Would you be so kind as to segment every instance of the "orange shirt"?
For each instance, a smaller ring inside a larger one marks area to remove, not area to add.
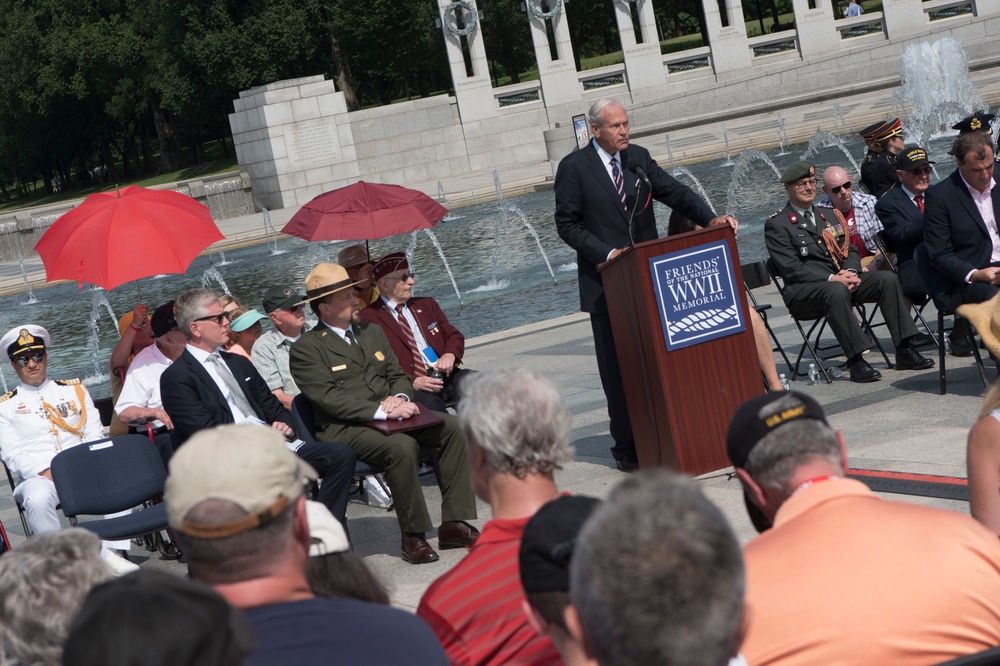
[[[933,664],[1000,645],[1000,539],[965,514],[879,498],[862,483],[849,479],[835,478],[812,485],[786,501],[776,515],[774,527],[745,545],[749,630],[741,651],[751,666],[777,665]]]

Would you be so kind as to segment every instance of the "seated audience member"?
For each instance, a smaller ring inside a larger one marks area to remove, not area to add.
[[[567,608],[567,625],[573,636],[601,666],[724,666],[745,661],[738,657],[744,613],[744,567],[738,540],[720,510],[704,496],[696,481],[664,470],[640,473],[623,481],[585,523],[574,548],[570,569],[570,596],[573,604]]]
[[[373,264],[365,244],[357,244],[346,247],[338,253],[338,264],[344,267],[351,279],[357,282],[359,291],[357,293],[360,308],[364,308],[368,305],[378,300],[380,295],[379,289],[371,278],[371,272]]]
[[[246,657],[245,666],[307,666],[330,663],[396,666],[409,663],[442,664],[448,663],[431,630],[420,620],[406,611],[351,599],[316,598],[308,585],[306,572],[312,540],[305,505],[305,487],[317,479],[316,471],[286,448],[283,438],[272,429],[246,426],[222,426],[196,434],[172,458],[165,493],[169,524],[175,531],[195,579],[216,589],[230,604],[245,611],[256,636],[258,647]]]
[[[340,522],[336,520],[325,506],[317,502],[307,501],[306,506],[311,542],[306,573],[310,588],[315,596],[330,598],[340,597],[356,599],[384,605],[390,605],[389,594],[385,587],[366,565],[364,560],[351,551],[346,532]]]
[[[245,615],[232,607],[211,588],[162,571],[144,570],[97,586],[91,590],[69,630],[63,653],[63,666],[242,666],[244,655],[256,645],[252,629]]]
[[[0,663],[15,665],[58,665],[63,651],[63,644],[72,621],[92,588],[110,578],[111,572],[99,556],[100,540],[95,534],[81,528],[70,528],[60,531],[37,535],[0,557]]]
[[[559,655],[550,638],[533,630],[523,611],[524,593],[519,583],[518,554],[525,525],[538,509],[559,496],[553,473],[572,458],[569,436],[571,416],[557,387],[536,373],[519,369],[483,372],[468,377],[464,384],[465,397],[459,407],[459,419],[465,432],[472,486],[478,497],[491,505],[493,518],[486,523],[478,540],[465,558],[428,588],[416,612],[435,631],[451,662],[479,666],[491,664],[559,664]]]
[[[528,621],[539,634],[549,636],[558,650],[565,666],[596,666],[596,662],[587,656],[583,645],[577,642],[568,631],[566,620],[567,609],[571,604],[569,594],[569,568],[576,540],[585,522],[600,503],[598,499],[581,496],[563,496],[546,504],[538,510],[526,525],[519,550],[519,570],[521,583],[525,593],[524,611]]]
[[[410,270],[405,253],[400,252],[387,255],[376,262],[371,273],[382,296],[361,311],[362,321],[378,324],[384,331],[400,365],[412,381],[415,401],[431,410],[442,412],[459,400],[461,382],[469,371],[458,368],[464,352],[465,337],[459,330],[452,326],[436,301],[430,297],[413,297],[414,275]],[[438,358],[432,362],[423,352],[429,346]]]
[[[260,338],[263,332],[261,321],[266,321],[268,317],[251,308],[242,307],[230,312],[230,331],[235,343],[226,349],[231,353],[236,353],[250,360],[253,346],[258,338]]]
[[[455,417],[445,414],[441,423],[387,435],[367,425],[373,421],[401,420],[417,416],[421,407],[410,401],[414,388],[398,363],[381,327],[360,322],[353,282],[341,266],[321,262],[306,276],[306,298],[320,322],[292,346],[289,364],[297,385],[313,405],[317,440],[343,442],[355,450],[358,459],[385,468],[402,534],[401,548],[403,559],[412,564],[424,564],[440,559],[425,537],[432,524],[418,476],[418,450],[422,444],[435,449],[441,474],[442,504],[438,540],[441,548],[461,548],[473,545],[480,532],[464,521],[476,518],[476,505],[468,474],[464,437]]]
[[[173,426],[169,416],[163,408],[160,392],[160,375],[185,349],[185,339],[178,327],[174,312],[176,302],[170,301],[156,309],[151,318],[151,327],[154,343],[137,354],[130,367],[115,409],[120,420],[126,424],[144,421],[145,425],[129,428],[129,432],[151,435],[166,465],[173,450],[169,432]]]
[[[779,391],[783,390],[774,357],[770,336],[761,316],[754,308],[749,307],[749,318],[752,325],[760,370],[769,391]],[[668,236],[696,230],[704,228],[687,219],[679,210],[672,210],[668,224]]]
[[[973,517],[995,533],[1000,534],[1000,380],[990,386],[983,400],[978,419],[970,431],[967,444],[967,473],[969,488],[970,511]],[[991,299],[981,303],[960,305],[958,312],[974,326],[993,358],[1000,358],[1000,293]]]
[[[9,330],[0,340],[0,351],[5,351],[21,384],[0,397],[0,455],[17,482],[12,497],[24,507],[28,523],[35,535],[62,529],[57,507],[59,501],[51,473],[51,461],[59,451],[103,438],[103,428],[96,408],[89,392],[79,379],[52,380],[47,377],[48,350],[51,337],[46,329],[33,325],[22,325]],[[130,540],[103,542],[101,557],[119,575],[138,568],[115,552],[129,549]]]
[[[112,404],[116,406],[124,383],[126,374],[135,356],[153,343],[148,308],[145,304],[139,304],[133,310],[121,316],[118,322],[119,340],[109,357],[109,364],[112,392]],[[127,434],[128,428],[119,419],[115,412],[108,432],[112,436]]]
[[[304,309],[302,305],[303,297],[290,287],[270,287],[265,293],[262,305],[273,325],[271,329],[263,333],[254,345],[251,354],[251,360],[271,390],[286,409],[291,410],[293,398],[300,392],[291,374],[289,363],[290,346],[298,340],[305,326]]]
[[[178,297],[176,312],[178,326],[187,339],[187,347],[161,375],[160,386],[163,405],[173,424],[172,443],[175,452],[196,432],[219,425],[237,423],[249,423],[268,426],[286,436],[292,437],[291,415],[271,392],[251,362],[243,357],[220,350],[228,338],[229,329],[218,294],[205,288],[186,291]],[[317,498],[343,523],[346,519],[346,504],[356,462],[353,451],[345,445],[333,442],[293,443],[297,454],[319,471],[323,479]]]
[[[222,304],[226,319],[231,322],[234,317],[233,313],[238,309],[242,307],[237,299],[229,294],[223,293],[219,299]],[[224,346],[224,348],[227,352],[236,342],[235,338],[230,331],[228,342]]]
[[[765,243],[770,257],[785,283],[784,302],[793,316],[803,318],[824,317],[846,356],[852,382],[865,383],[881,380],[881,373],[870,366],[862,354],[873,344],[857,320],[854,304],[876,302],[896,347],[895,370],[927,370],[935,364],[933,360],[922,356],[914,347],[922,341],[909,313],[909,307],[896,274],[890,271],[862,271],[857,250],[850,242],[839,209],[813,206],[816,193],[816,170],[812,164],[800,160],[784,170],[781,181],[789,198],[785,206],[767,218],[764,228]]]
[[[889,269],[889,259],[880,253],[876,244],[876,235],[883,230],[883,225],[876,213],[876,204],[878,200],[873,196],[854,189],[852,181],[843,167],[831,166],[824,171],[822,176],[824,197],[818,202],[820,207],[836,208],[842,215],[847,225],[850,242],[858,252],[863,272],[868,270]]]
[[[753,666],[836,664],[934,664],[1000,645],[1000,542],[995,534],[961,513],[879,498],[861,482],[845,478],[846,458],[843,439],[827,422],[822,408],[808,395],[793,392],[758,396],[739,406],[729,426],[726,449],[749,500],[773,526],[745,545],[749,625],[742,652]]]

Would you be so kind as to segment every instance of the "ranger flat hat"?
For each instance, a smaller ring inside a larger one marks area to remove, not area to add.
[[[345,268],[339,265],[324,262],[317,265],[308,275],[305,281],[306,295],[301,305],[344,289],[351,288],[361,282],[351,279]]]

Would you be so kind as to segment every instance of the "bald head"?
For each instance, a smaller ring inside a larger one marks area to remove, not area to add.
[[[845,170],[838,166],[831,166],[824,171],[822,175],[824,193],[829,197],[834,207],[845,213],[852,207],[852,203],[853,183]]]

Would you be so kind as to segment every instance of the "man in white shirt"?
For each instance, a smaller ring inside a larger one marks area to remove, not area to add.
[[[251,354],[251,360],[271,390],[285,408],[290,410],[294,397],[300,392],[289,369],[289,351],[293,343],[298,340],[305,325],[304,309],[301,303],[303,297],[287,286],[276,286],[268,289],[263,298],[262,307],[272,322],[273,328],[264,333],[254,344]]]
[[[186,342],[177,325],[174,301],[170,301],[158,307],[151,317],[151,326],[154,344],[145,348],[136,355],[130,366],[115,410],[120,420],[126,424],[134,424],[129,431],[151,436],[166,465],[173,451],[169,432],[174,426],[163,406],[160,394],[160,376],[184,350]]]

